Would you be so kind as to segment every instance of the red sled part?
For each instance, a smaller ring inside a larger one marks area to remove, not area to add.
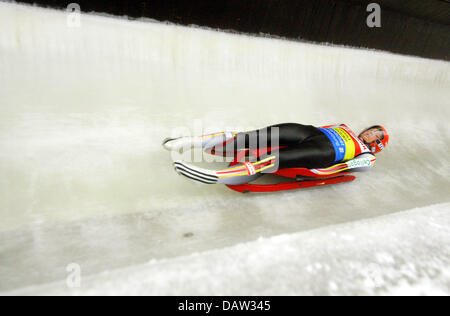
[[[335,176],[334,178],[322,179],[318,179],[308,180],[286,183],[273,184],[263,185],[253,184],[231,185],[227,185],[227,187],[233,190],[241,193],[258,192],[276,192],[290,190],[304,189],[314,187],[329,185],[348,182],[354,181],[356,178],[355,176],[347,175],[343,175],[339,176]]]
[[[307,188],[323,186],[354,181],[357,177],[344,172],[327,176],[323,175],[318,175],[309,169],[305,168],[291,168],[289,169],[282,169],[275,172],[273,174],[286,178],[296,179],[296,182],[291,182],[272,184],[252,184],[250,183],[238,185],[226,185],[230,189],[241,193],[258,192],[276,192],[290,190],[306,189]],[[240,151],[236,154],[235,159],[229,166],[233,166],[241,162],[244,157],[252,154],[254,157],[258,157],[272,150],[271,147],[267,149],[253,150],[244,150]]]

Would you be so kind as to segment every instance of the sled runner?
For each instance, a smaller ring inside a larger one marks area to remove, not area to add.
[[[356,178],[355,176],[347,175],[341,175],[330,178],[318,178],[311,180],[305,180],[293,182],[289,182],[276,184],[253,184],[231,185],[227,185],[227,187],[233,190],[241,193],[258,192],[274,192],[300,189],[304,189],[312,187],[329,185],[354,181]]]
[[[230,189],[241,193],[258,192],[274,192],[290,190],[304,189],[314,187],[350,182],[354,181],[357,178],[348,172],[339,172],[329,175],[319,175],[311,170],[304,168],[291,168],[287,169],[281,169],[271,174],[287,179],[295,179],[295,182],[288,182],[272,184],[254,184],[250,183],[237,185],[226,185]],[[238,152],[234,160],[230,165],[230,167],[238,164],[245,156],[252,155],[256,158],[272,149],[264,149],[266,150],[253,151],[245,150]]]

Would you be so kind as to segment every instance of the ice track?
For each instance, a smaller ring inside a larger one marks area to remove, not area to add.
[[[371,264],[364,245],[346,242],[342,245],[329,235],[345,226],[357,232],[370,231],[379,253],[389,253],[386,257],[419,267],[427,280],[411,277],[420,286],[418,291],[450,293],[448,263],[449,236],[448,221],[450,178],[449,155],[450,63],[363,50],[249,37],[151,22],[131,21],[83,14],[80,28],[67,28],[66,13],[0,2],[0,279],[0,293],[71,293],[64,285],[67,264],[78,263],[90,283],[73,294],[113,293],[164,294],[298,294],[381,294],[362,282],[349,289],[344,279],[316,286],[306,285],[309,261],[317,250],[323,263],[345,253],[344,246],[357,257],[363,256],[365,266]],[[313,124],[346,123],[357,130],[375,123],[383,123],[391,132],[390,148],[378,157],[377,167],[353,183],[303,191],[263,195],[240,195],[220,186],[197,186],[173,172],[169,153],[162,150],[161,141],[177,130],[193,131],[201,124],[206,132],[228,129],[246,130],[281,122],[297,122]],[[210,269],[220,256],[242,258],[242,265],[223,265],[222,276],[230,275],[236,269],[249,269],[256,261],[246,256],[272,251],[283,238],[290,239],[288,252],[280,250],[280,255],[302,254],[300,265],[284,272],[306,273],[297,284],[267,286],[262,280],[259,287],[251,285],[253,279],[272,277],[264,269],[269,269],[271,256],[264,253],[264,265],[239,277],[239,283],[208,287],[203,292],[187,285],[191,280],[184,274],[168,288],[174,274],[202,269],[202,279],[222,285],[219,271]],[[435,248],[428,244],[412,253],[407,250],[413,244],[408,241],[384,248],[381,240],[400,240],[414,235],[418,228],[410,223],[410,215],[435,243]],[[147,272],[160,277],[149,291],[142,278],[127,279],[122,272],[106,274],[117,269],[133,270],[131,278],[150,260],[156,260]],[[391,290],[404,285],[401,273],[393,282],[384,284]],[[106,282],[105,275],[118,285],[114,287],[93,286],[95,280]],[[377,234],[386,219],[394,229]],[[408,210],[437,204],[438,206],[404,213]],[[433,213],[433,219],[427,218],[427,212]]]

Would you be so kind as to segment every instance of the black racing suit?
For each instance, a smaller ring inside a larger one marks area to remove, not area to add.
[[[234,185],[252,182],[267,173],[273,173],[280,169],[300,168],[319,169],[314,172],[318,175],[329,175],[346,170],[363,171],[370,169],[374,164],[376,159],[365,145],[356,143],[352,146],[356,136],[351,136],[349,129],[344,125],[340,125],[340,129],[326,128],[321,129],[313,126],[291,123],[270,126],[266,128],[254,131],[238,133],[227,132],[205,135],[200,138],[203,149],[212,154],[228,156],[233,155],[237,162],[228,168],[220,170],[212,170],[200,168],[182,161],[175,161],[175,169],[182,175],[199,182],[211,184],[218,183],[230,185]],[[348,165],[342,164],[336,166],[339,162],[352,160],[358,156],[364,157]],[[250,149],[247,158],[236,155],[246,149]],[[321,170],[335,165],[336,170]],[[266,148],[272,148],[272,151],[266,152]],[[259,150],[256,154],[253,150]]]
[[[254,131],[241,133],[237,134],[234,140],[234,150],[246,148],[255,149],[270,147],[274,146],[271,142],[272,131],[277,127],[278,135],[278,146],[286,147],[278,150],[279,169],[294,168],[299,167],[311,169],[316,168],[324,168],[333,165],[335,160],[335,151],[333,145],[327,136],[317,128],[313,126],[293,123],[287,123],[270,126],[270,127]],[[260,140],[264,140],[264,144],[260,144]],[[252,142],[251,139],[256,140]]]

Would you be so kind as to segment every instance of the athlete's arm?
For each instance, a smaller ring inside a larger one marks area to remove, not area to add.
[[[367,171],[371,169],[374,165],[376,161],[376,157],[373,154],[367,153],[360,155],[351,160],[331,166],[332,167],[321,169],[312,169],[311,171],[319,175],[320,176],[324,176],[336,174],[343,172],[358,172]]]
[[[346,163],[348,167],[348,170],[350,170],[353,172],[359,172],[368,171],[375,165],[376,159],[375,155],[374,155],[370,153],[366,153],[359,156],[347,162]]]

